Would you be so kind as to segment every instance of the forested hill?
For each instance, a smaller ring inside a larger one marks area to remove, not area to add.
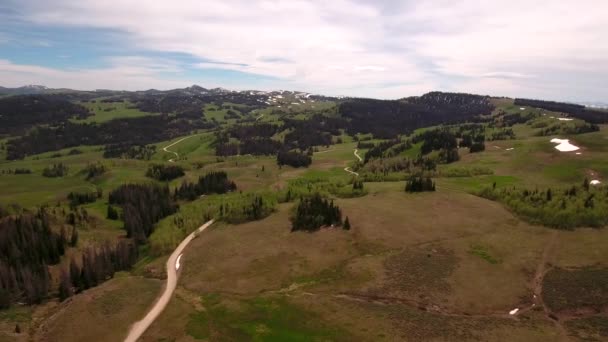
[[[58,124],[66,121],[71,118],[85,118],[92,114],[84,107],[68,101],[60,95],[21,95],[19,96],[13,96],[0,99],[0,134],[18,134],[31,127],[37,124]]]
[[[608,123],[608,111],[598,110],[588,108],[582,105],[568,103],[549,101],[516,98],[514,102],[514,105],[535,107],[557,112],[561,112],[569,114],[574,117],[596,124],[604,123]]]
[[[472,120],[481,115],[489,115],[494,108],[487,96],[456,93],[432,92],[419,97],[412,97],[400,100],[353,99],[340,103],[339,112],[343,117],[351,119],[349,133],[372,133],[375,137],[391,138],[399,134],[410,132],[417,128],[435,125],[441,123],[451,123]]]

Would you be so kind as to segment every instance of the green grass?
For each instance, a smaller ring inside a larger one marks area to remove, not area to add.
[[[474,193],[483,189],[496,183],[496,187],[500,188],[512,185],[517,183],[518,179],[512,176],[507,176],[492,175],[488,176],[466,177],[442,178],[436,180],[438,189],[446,188],[447,189],[452,189]]]
[[[158,114],[154,113],[143,112],[136,108],[135,108],[133,104],[129,102],[121,102],[103,103],[99,100],[95,103],[85,102],[79,103],[92,111],[94,115],[82,120],[72,120],[73,122],[84,123],[101,123],[120,118],[133,118]]]
[[[186,330],[189,335],[198,340],[211,339],[215,336],[221,336],[221,340],[275,341],[327,341],[348,340],[348,334],[340,329],[327,327],[314,315],[288,302],[284,297],[258,297],[251,299],[237,301],[229,306],[223,304],[223,298],[216,296],[208,296],[203,299],[205,310],[192,314],[186,326]]]
[[[500,263],[500,260],[492,256],[489,251],[487,247],[479,245],[472,245],[469,251],[470,254],[474,255],[483,259],[491,264],[496,264]]]

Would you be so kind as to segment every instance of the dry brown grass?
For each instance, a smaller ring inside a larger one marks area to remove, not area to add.
[[[55,314],[44,322],[44,323],[36,333],[34,340],[45,341],[121,341],[126,335],[131,324],[142,318],[157,297],[161,288],[161,282],[157,280],[126,276],[119,276],[95,288],[86,291],[69,299],[69,302],[63,303]]]

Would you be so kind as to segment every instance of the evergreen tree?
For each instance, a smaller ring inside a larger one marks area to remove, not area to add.
[[[343,229],[346,230],[350,230],[351,227],[348,216],[345,219],[343,226]]]

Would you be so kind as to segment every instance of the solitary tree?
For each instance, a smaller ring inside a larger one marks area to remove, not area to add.
[[[346,230],[350,230],[351,227],[348,216],[345,219],[344,223],[343,224],[343,229]]]

